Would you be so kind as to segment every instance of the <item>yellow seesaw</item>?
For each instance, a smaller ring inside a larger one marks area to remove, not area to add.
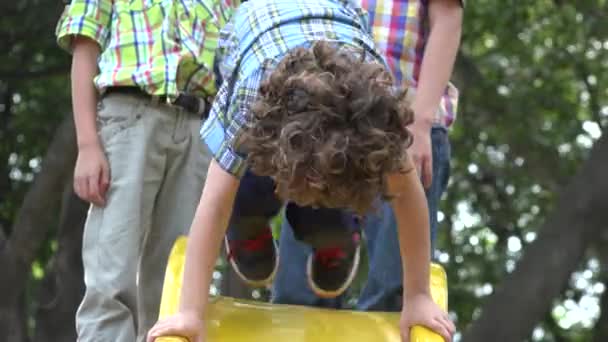
[[[314,308],[301,306],[269,304],[246,300],[239,300],[220,296],[212,299],[207,318],[207,342],[239,342],[243,341],[284,342],[316,342],[320,341],[337,342],[401,342],[398,325],[399,313],[362,312]],[[177,312],[181,288],[187,238],[181,236],[174,244],[168,262],[161,300],[160,319]],[[447,282],[446,275],[442,267],[432,263],[430,281],[433,300],[447,311]],[[444,342],[443,338],[424,327],[416,326],[411,331],[411,342]],[[187,342],[186,338],[176,337],[157,338],[155,342]]]

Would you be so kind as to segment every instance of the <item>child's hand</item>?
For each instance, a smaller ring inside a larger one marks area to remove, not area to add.
[[[455,326],[451,321],[447,313],[440,308],[432,299],[429,295],[417,295],[412,297],[408,297],[405,301],[401,316],[400,324],[402,339],[403,342],[409,342],[410,338],[410,328],[416,325],[424,326],[434,331],[443,337],[446,342],[450,342],[455,331]]]
[[[433,167],[431,132],[432,124],[424,122],[424,120],[418,120],[409,127],[408,127],[413,137],[412,143],[408,150],[414,162],[416,169],[425,189],[428,189],[432,185]]]
[[[205,325],[199,314],[195,312],[189,312],[183,313],[179,313],[159,321],[149,330],[147,337],[147,342],[154,342],[156,338],[166,336],[178,336],[186,338],[191,342],[205,342]]]
[[[102,208],[106,202],[106,193],[108,189],[110,181],[110,170],[108,162],[103,150],[99,144],[92,144],[84,146],[80,146],[74,173],[74,189],[76,193],[80,198]]]

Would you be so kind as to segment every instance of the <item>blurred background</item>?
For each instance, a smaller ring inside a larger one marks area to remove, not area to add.
[[[608,341],[608,137],[602,135],[608,124],[608,0],[555,0],[517,1],[479,0],[470,2],[465,10],[464,37],[453,80],[461,90],[459,117],[451,133],[453,159],[450,185],[440,209],[441,233],[437,258],[448,270],[450,311],[458,326],[457,341]],[[75,342],[74,313],[84,291],[80,252],[82,231],[87,208],[72,192],[71,179],[76,156],[74,129],[71,117],[69,91],[70,57],[54,44],[54,27],[65,4],[58,0],[2,1],[0,12],[0,340],[10,342],[42,341]],[[267,300],[268,291],[252,291],[242,286],[220,261],[212,293]],[[365,267],[350,296],[354,299],[365,276]]]

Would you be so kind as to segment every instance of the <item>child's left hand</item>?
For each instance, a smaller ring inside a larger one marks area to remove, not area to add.
[[[446,312],[441,309],[432,299],[430,295],[422,294],[406,298],[401,315],[400,326],[401,330],[402,342],[410,342],[410,328],[416,325],[424,326],[434,331],[443,337],[446,342],[450,342],[455,331],[455,327],[453,323]]]
[[[193,311],[189,312],[181,312],[158,321],[149,331],[147,337],[146,342],[155,342],[156,339],[160,337],[172,335],[186,338],[190,342],[205,342],[205,324],[198,313]]]

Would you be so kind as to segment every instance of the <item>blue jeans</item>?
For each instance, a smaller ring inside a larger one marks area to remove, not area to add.
[[[367,311],[400,311],[402,300],[402,270],[395,218],[389,203],[383,202],[381,208],[375,213],[365,217],[363,230],[367,244],[369,260],[369,272],[367,282],[358,300],[357,309]],[[305,268],[306,260],[311,251],[311,247],[295,238],[294,234],[288,220],[284,219],[280,238],[279,247],[280,262],[274,285],[272,299],[273,303],[305,305],[332,308],[344,308],[344,298],[324,299],[317,297],[310,289],[307,284]],[[446,128],[437,126],[432,128],[433,179],[431,187],[426,190],[429,212],[431,231],[431,243],[433,251],[438,225],[437,218],[438,204],[445,189],[449,178],[449,163],[451,151]]]

